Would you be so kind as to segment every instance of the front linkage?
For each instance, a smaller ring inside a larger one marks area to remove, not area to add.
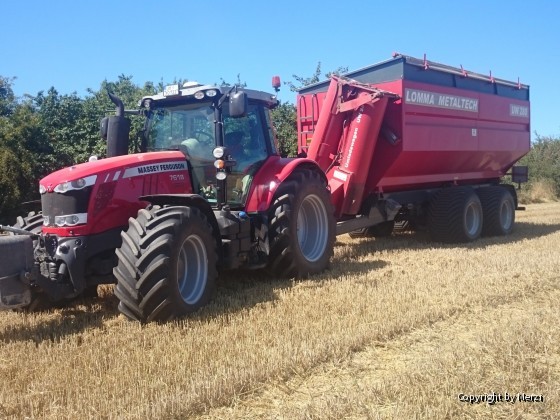
[[[55,301],[76,296],[80,293],[68,280],[68,276],[64,272],[65,264],[58,261],[48,251],[49,234],[45,236],[16,227],[0,226],[0,310],[16,309],[29,306],[37,292],[42,291],[51,301]]]

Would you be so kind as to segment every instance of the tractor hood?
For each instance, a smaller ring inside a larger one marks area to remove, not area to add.
[[[98,176],[106,177],[113,177],[113,180],[147,174],[183,170],[187,169],[185,156],[180,151],[162,151],[120,156],[79,164],[65,168],[52,173],[40,180],[40,191],[42,194],[46,192],[64,192],[65,185],[69,183],[73,184],[79,181],[77,187],[83,187],[94,184]]]

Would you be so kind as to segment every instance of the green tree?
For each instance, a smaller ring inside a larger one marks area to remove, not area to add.
[[[109,82],[105,80],[101,83],[100,88],[96,91],[88,88],[89,97],[84,100],[84,118],[83,122],[86,150],[82,151],[82,156],[89,156],[92,154],[103,156],[106,154],[106,145],[99,135],[99,120],[105,116],[114,114],[115,105],[109,99],[107,92],[111,92],[121,99],[125,105],[125,109],[137,109],[139,100],[144,96],[153,95],[157,93],[155,85],[151,82],[147,82],[141,87],[132,82],[132,76],[126,76],[121,74],[116,82]],[[145,119],[139,115],[132,115],[127,117],[131,119],[131,129],[129,138],[130,152],[140,152],[140,138],[144,125]]]
[[[220,78],[220,84],[216,83],[217,86],[224,87],[236,86],[244,88],[245,87],[247,87],[247,84],[244,80],[242,83],[240,76],[240,74],[237,74],[237,79],[236,83],[232,84],[222,78]]]
[[[560,195],[560,138],[556,138],[551,136],[541,136],[537,134],[536,139],[533,143],[530,152],[520,160],[519,165],[528,165],[529,171],[530,182],[545,180],[550,181],[555,187],[557,195]]]
[[[40,178],[60,168],[87,161],[92,154],[104,156],[106,152],[106,145],[99,135],[99,122],[101,118],[114,112],[114,106],[108,98],[107,91],[111,91],[121,98],[127,108],[136,109],[138,101],[142,96],[156,93],[153,83],[146,83],[142,88],[132,82],[132,77],[121,75],[116,82],[102,81],[99,91],[89,90],[87,98],[81,98],[75,93],[68,95],[62,95],[53,87],[46,92],[40,92],[34,97],[29,96],[22,101],[14,95],[12,87],[13,79],[0,76],[0,162],[2,169],[0,176],[0,220],[4,223],[12,222],[15,215],[23,213],[20,202],[39,198],[37,183]],[[131,151],[138,151],[137,139],[143,127],[144,119],[139,116],[133,116],[130,139]]]
[[[278,106],[273,112],[273,119],[275,123],[281,154],[292,157],[297,155],[298,148],[297,131],[297,110],[295,105],[286,102]],[[296,75],[292,75],[294,81],[289,81],[283,83],[288,86],[292,92],[296,92],[305,87],[320,82],[322,73],[321,62],[318,62],[314,73],[309,77],[304,77]],[[333,71],[325,73],[322,79],[328,79],[333,75],[337,75],[348,72],[348,68],[340,66]]]
[[[317,65],[314,73],[309,77],[304,77],[293,74],[292,76],[295,81],[289,81],[283,83],[288,86],[292,92],[296,92],[305,87],[319,82],[321,81],[321,76],[322,72],[321,67],[321,62],[319,61]],[[341,66],[334,70],[324,74],[324,79],[327,79],[334,75],[339,75],[347,72],[349,67]]]
[[[40,125],[31,101],[20,102],[13,93],[12,86],[12,79],[1,78],[3,85],[2,96],[1,100],[3,112],[0,116],[0,172],[0,222],[9,223],[15,215],[19,213],[20,202],[31,200],[38,197],[38,188],[34,179],[42,171],[42,156],[39,152],[44,144],[42,140]]]
[[[296,110],[296,108],[294,104],[287,102],[281,102],[277,107],[273,109],[271,113],[279,145],[280,152],[282,156],[296,156],[298,147],[297,142]]]
[[[82,144],[82,131],[80,125],[83,115],[83,100],[74,93],[70,95],[60,95],[54,87],[51,87],[45,95],[42,91],[38,93],[34,100],[43,136],[46,137],[49,145],[56,158],[54,167],[49,168],[52,170],[71,165],[79,162],[78,152]]]
[[[16,99],[12,87],[15,78],[9,78],[0,76],[0,117],[5,116],[9,116],[13,111],[16,104]]]

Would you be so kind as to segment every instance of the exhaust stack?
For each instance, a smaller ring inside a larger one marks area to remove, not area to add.
[[[107,157],[119,156],[128,154],[128,147],[130,128],[130,120],[125,118],[124,105],[121,99],[109,92],[108,93],[109,97],[116,107],[115,115],[113,116],[102,118],[100,126],[101,135],[107,142]]]

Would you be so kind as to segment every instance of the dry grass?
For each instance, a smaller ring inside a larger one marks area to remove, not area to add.
[[[540,180],[533,181],[522,189],[519,194],[519,201],[522,203],[548,203],[558,201],[558,198],[555,183],[549,179],[542,179]]]
[[[167,325],[138,326],[117,315],[115,298],[106,297],[41,314],[0,313],[0,418],[183,418],[193,416],[228,418],[453,418],[457,417],[532,418],[554,418],[560,411],[560,331],[558,325],[560,310],[560,203],[531,205],[526,212],[518,213],[518,227],[510,237],[485,239],[468,246],[454,247],[428,243],[423,233],[399,235],[385,240],[351,240],[345,235],[338,240],[333,268],[327,273],[304,281],[286,282],[242,273],[223,282],[215,302],[195,316]],[[544,394],[545,403],[488,404],[460,403],[457,394],[484,394],[498,392]]]

